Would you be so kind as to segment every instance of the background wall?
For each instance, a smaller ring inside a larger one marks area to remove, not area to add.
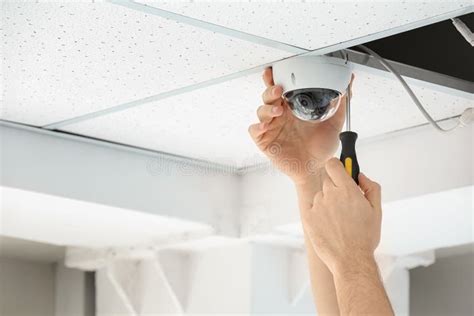
[[[54,315],[55,311],[55,271],[54,264],[48,263],[31,262],[22,260],[6,258],[0,258],[0,315],[11,316],[49,316]]]
[[[61,263],[59,262],[54,264],[55,270],[55,316],[91,316],[95,315],[95,277],[93,272],[85,272],[80,270],[67,268]]]
[[[4,236],[0,236],[0,316],[94,316],[95,302],[95,289],[93,273],[65,267],[62,263],[64,259],[64,247],[14,238]],[[2,218],[0,214],[0,222]]]
[[[238,310],[232,303],[237,303],[252,314],[268,313],[281,315],[315,313],[308,282],[306,260],[302,248],[291,245],[274,244],[271,239],[262,238],[251,242],[251,247],[244,241],[233,241],[231,248],[223,237],[215,237],[213,241],[197,241],[160,254],[160,263],[168,279],[184,308],[190,311],[207,310],[205,306],[220,306],[221,310]],[[99,288],[103,288],[100,278],[94,282],[93,274],[64,267],[61,263],[64,249],[60,247],[0,236],[0,316],[58,315],[93,316],[95,307],[95,287],[99,282]],[[436,250],[436,263],[425,268],[416,268],[409,271],[402,269],[396,273],[406,273],[406,277],[394,276],[396,280],[386,279],[386,287],[398,315],[409,315],[396,307],[409,306],[405,303],[410,295],[410,316],[441,315],[465,316],[473,315],[474,273],[474,243]],[[203,281],[213,274],[214,285]],[[231,283],[232,295],[227,291],[221,295],[222,288],[228,288]],[[161,297],[152,294],[149,298],[154,302]],[[105,294],[109,297],[116,289],[109,289]],[[148,294],[152,293],[148,284],[144,289]],[[410,277],[410,290],[403,282],[408,282]],[[236,287],[239,282],[244,286]],[[198,293],[198,299],[192,293]]]
[[[410,316],[443,316],[447,315],[456,316],[465,316],[474,314],[474,305],[473,301],[474,289],[474,252],[443,258],[438,258],[432,266],[416,268],[410,271]],[[470,245],[472,251],[472,245]]]

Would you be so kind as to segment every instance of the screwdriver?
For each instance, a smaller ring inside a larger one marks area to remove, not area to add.
[[[342,147],[341,151],[340,160],[343,164],[347,172],[358,185],[359,165],[357,159],[355,148],[355,144],[358,136],[355,132],[351,131],[350,102],[351,96],[350,85],[347,89],[346,98],[346,131],[340,133],[339,137],[341,142]]]

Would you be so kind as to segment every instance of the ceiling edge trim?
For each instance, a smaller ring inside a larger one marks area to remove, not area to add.
[[[166,160],[173,163],[187,164],[197,168],[201,168],[215,172],[224,175],[236,175],[238,171],[238,167],[222,164],[200,159],[193,158],[159,151],[134,146],[90,137],[83,135],[64,132],[47,130],[42,128],[11,121],[0,119],[0,127],[4,127],[23,130],[30,132],[42,134],[74,141],[76,141],[114,149],[149,156]]]

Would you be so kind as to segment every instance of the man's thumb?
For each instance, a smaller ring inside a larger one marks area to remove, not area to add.
[[[359,176],[359,185],[363,192],[364,192],[365,196],[370,203],[374,208],[381,209],[381,188],[379,184],[371,180],[366,176],[362,173],[360,173]]]

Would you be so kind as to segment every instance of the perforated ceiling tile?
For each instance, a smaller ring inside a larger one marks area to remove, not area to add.
[[[262,102],[260,97],[264,87],[259,75],[252,75],[143,106],[66,127],[67,131],[127,144],[240,167],[252,165],[265,160],[250,139],[247,132],[249,124],[256,122],[256,109]],[[377,135],[426,122],[397,81],[385,75],[377,75],[378,71],[367,72],[362,70],[357,70],[352,107],[353,128],[358,132],[361,138]],[[438,119],[459,114],[467,107],[472,106],[472,101],[466,93],[464,97],[459,97],[443,92],[438,86],[430,88],[411,85],[434,118]]]
[[[472,6],[472,1],[448,1],[444,0],[424,1],[301,1],[257,2],[240,2],[240,3],[197,1],[140,1],[149,5],[202,20],[275,40],[310,49],[315,49],[380,32],[456,10]]]
[[[366,72],[360,69],[355,71],[356,78],[353,85],[353,93],[351,117],[353,129],[359,134],[362,139],[426,123],[426,120],[398,81],[388,74],[377,75],[378,71]],[[461,114],[467,107],[472,107],[473,101],[473,94],[457,91],[426,83],[415,82],[414,80],[407,80],[410,86],[431,116],[436,120],[452,117]],[[451,122],[445,122],[443,126],[452,126]]]
[[[249,124],[254,121],[256,108],[261,102],[260,97],[264,87],[260,75],[256,74],[198,90],[178,96],[106,116],[67,126],[65,130],[71,132],[105,139],[118,142],[190,157],[237,166],[248,160],[244,163],[251,165],[262,160],[248,136],[247,129]]]
[[[2,2],[1,16],[2,80],[3,88],[0,112],[3,119],[36,125],[43,125],[91,112],[238,71],[285,57],[288,53],[239,40],[158,17],[149,15],[109,3],[31,3]]]

